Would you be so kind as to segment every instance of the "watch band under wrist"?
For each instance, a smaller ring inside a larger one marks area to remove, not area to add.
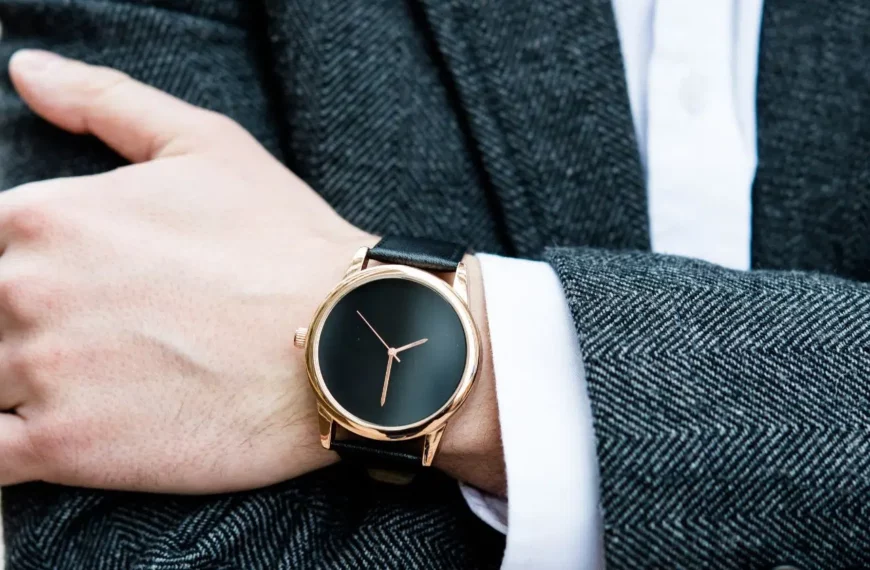
[[[405,265],[436,272],[454,272],[468,249],[455,243],[431,239],[394,236],[384,236],[378,244],[369,251],[369,259],[387,263]]]
[[[435,272],[455,272],[467,251],[465,247],[449,242],[431,239],[395,236],[384,236],[376,246],[370,249],[368,258],[383,263],[404,265]],[[418,471],[422,466],[423,451],[422,438],[405,441],[381,441],[357,438],[332,439],[331,449],[337,452],[342,459],[352,461],[371,469],[396,470],[406,472]]]
[[[344,460],[357,462],[369,468],[410,472],[418,470],[422,465],[422,441],[418,439],[393,442],[354,438],[355,439],[333,439],[331,447]]]

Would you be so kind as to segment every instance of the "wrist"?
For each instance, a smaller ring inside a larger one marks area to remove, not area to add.
[[[291,299],[292,305],[277,313],[291,315],[286,321],[289,327],[299,323],[307,323],[328,294],[343,278],[351,259],[360,247],[373,247],[379,238],[344,222],[338,229],[330,226],[330,231],[309,237],[306,250],[313,253],[312,258],[304,264],[307,289],[303,297]],[[287,469],[279,480],[291,479],[339,462],[338,454],[320,445],[320,431],[317,399],[310,385],[304,350],[289,351],[293,358],[290,376],[294,379],[292,401],[287,404],[289,420],[285,430],[290,441],[275,439],[276,455],[287,456],[283,462]],[[288,328],[287,335],[291,335],[294,331]],[[299,268],[293,268],[294,274],[298,274]]]
[[[466,401],[451,419],[446,428],[439,452],[435,460],[435,466],[455,478],[485,491],[498,495],[506,495],[506,480],[497,403],[495,382],[482,276],[477,258],[472,255],[466,255],[464,261],[468,269],[469,289],[469,305],[480,334],[481,342],[481,356],[478,377]]]

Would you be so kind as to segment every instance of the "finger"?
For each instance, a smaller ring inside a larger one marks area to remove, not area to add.
[[[0,487],[20,483],[34,479],[33,472],[33,455],[28,444],[24,419],[14,414],[0,413]]]
[[[40,50],[21,50],[14,55],[9,64],[10,75],[18,92],[32,110],[50,122],[72,133],[95,135],[120,154],[132,162],[142,162],[161,157],[185,154],[197,149],[199,145],[212,145],[223,139],[215,130],[229,131],[232,123],[229,119],[189,104],[168,94],[139,82],[114,69],[90,65]]]

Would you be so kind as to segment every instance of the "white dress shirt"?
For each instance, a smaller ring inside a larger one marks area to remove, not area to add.
[[[629,98],[641,157],[646,173],[652,248],[658,252],[703,259],[735,269],[750,268],[751,188],[757,163],[756,150],[755,93],[762,0],[612,0],[622,50]],[[507,503],[463,485],[462,491],[473,512],[508,536],[503,569],[603,569],[603,540],[598,502],[597,462],[591,411],[574,326],[558,280],[548,264],[481,255],[508,485]]]

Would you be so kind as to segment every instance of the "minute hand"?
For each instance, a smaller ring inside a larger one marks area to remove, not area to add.
[[[362,314],[360,311],[356,311],[357,313],[364,322],[388,351],[390,351],[390,348],[384,340],[378,333],[374,328]],[[399,362],[401,362],[400,358],[393,356]]]
[[[429,340],[425,338],[409,344],[408,344],[396,349],[396,353],[399,353],[409,349],[424,344]]]

